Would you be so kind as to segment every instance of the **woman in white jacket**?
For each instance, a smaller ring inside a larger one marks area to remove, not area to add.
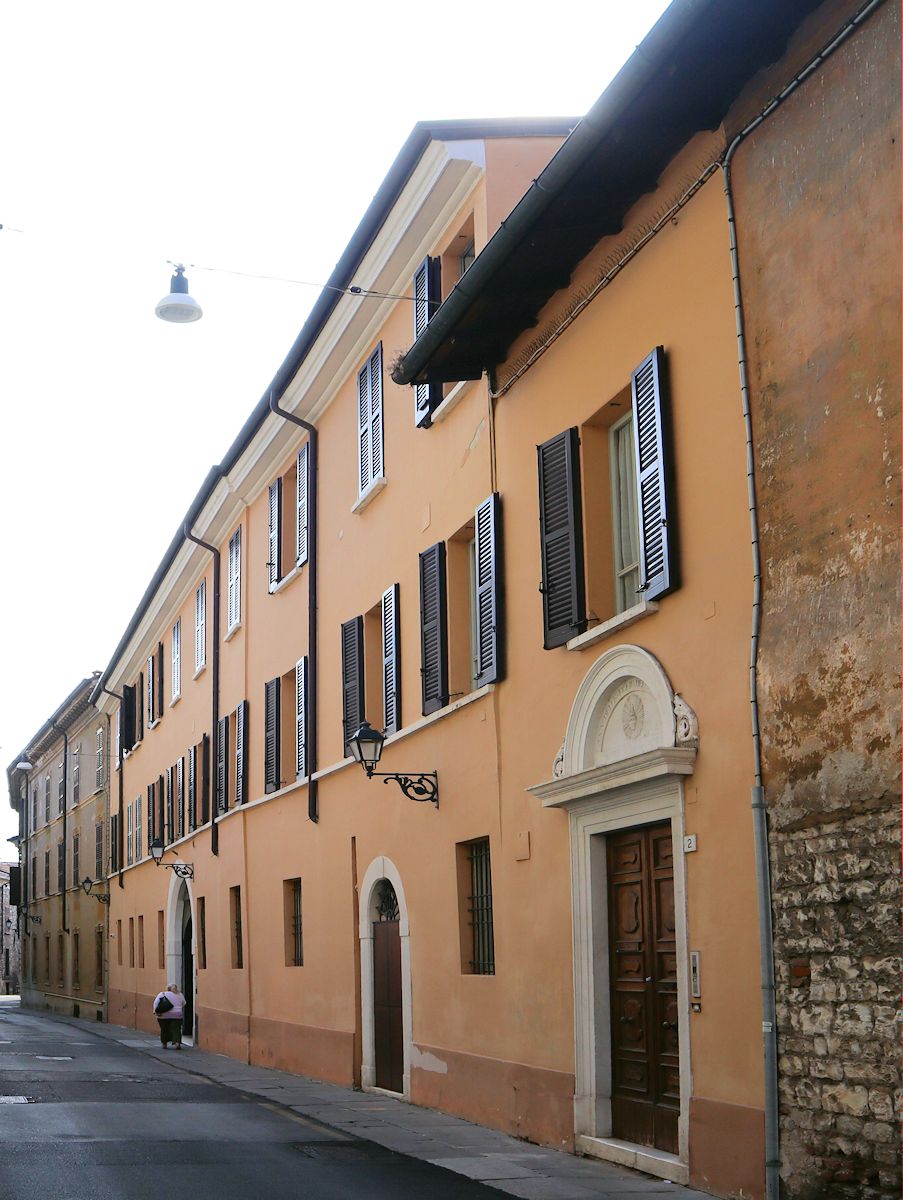
[[[153,1003],[153,1009],[159,1023],[161,1044],[166,1049],[171,1041],[177,1049],[181,1049],[182,1023],[185,999],[177,984],[171,982],[167,988],[156,996]],[[161,1006],[161,999],[166,1001]]]

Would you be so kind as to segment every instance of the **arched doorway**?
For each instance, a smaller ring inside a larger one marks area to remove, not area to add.
[[[185,997],[185,1008],[183,1022],[183,1035],[190,1038],[195,1037],[197,1028],[194,959],[194,928],[192,914],[192,901],[189,882],[174,875],[171,879],[167,900],[166,935],[166,983],[177,982]]]
[[[409,1095],[412,1028],[410,943],[408,916],[404,892],[398,871],[389,858],[379,857],[372,862],[362,881],[359,932],[361,943],[361,997],[362,1051],[361,1080],[363,1088],[376,1088],[405,1096]]]
[[[183,1032],[193,1038],[195,1029],[194,1012],[194,963],[192,943],[193,931],[190,904],[186,902],[182,906],[182,937],[181,941],[182,951],[182,968],[180,985],[185,998],[185,1003],[183,1021]]]

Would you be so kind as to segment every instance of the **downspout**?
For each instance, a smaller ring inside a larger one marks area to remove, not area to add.
[[[765,1168],[766,1200],[780,1200],[780,1140],[778,1062],[772,899],[767,810],[763,781],[761,734],[758,698],[758,661],[762,611],[761,553],[755,475],[755,459],[751,414],[744,313],[740,275],[736,221],[731,175],[732,160],[740,144],[784,102],[885,0],[870,0],[756,117],[737,134],[720,161],[728,218],[731,268],[737,337],[741,403],[746,439],[746,457],[753,574],[752,628],[750,645],[749,680],[755,782],[751,790],[751,809],[753,818],[759,927],[765,1098]]]
[[[220,674],[220,570],[221,562],[220,551],[214,546],[194,536],[187,521],[182,527],[185,538],[208,551],[213,555],[212,688],[212,709],[211,762],[208,766],[210,785],[209,801],[210,805],[211,851],[214,855],[218,855],[217,798],[215,794],[215,776],[218,757],[220,732],[219,728]]]
[[[61,922],[63,931],[68,934],[66,895],[66,872],[68,852],[67,841],[67,816],[68,798],[67,793],[68,771],[68,736],[64,728],[51,721],[50,726],[62,734],[63,742],[62,798],[62,850],[62,868],[60,876],[61,896]]]
[[[308,663],[307,733],[309,743],[307,747],[308,787],[308,817],[314,823],[319,821],[317,768],[318,724],[317,696],[318,692],[317,646],[318,642],[318,596],[317,587],[318,541],[317,535],[318,523],[318,433],[315,426],[280,407],[275,394],[271,391],[269,401],[271,412],[307,431],[309,442],[308,519]]]

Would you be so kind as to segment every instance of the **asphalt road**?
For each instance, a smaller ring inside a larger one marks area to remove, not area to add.
[[[284,1108],[184,1071],[186,1051],[179,1054],[179,1069],[84,1029],[0,1003],[0,1200],[310,1200],[338,1200],[345,1197],[446,1200],[498,1200],[499,1191],[303,1117]]]

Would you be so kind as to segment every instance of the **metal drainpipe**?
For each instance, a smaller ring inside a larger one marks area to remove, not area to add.
[[[317,532],[318,524],[318,433],[315,426],[280,407],[275,395],[271,392],[269,402],[270,411],[308,432],[310,449],[308,489],[308,656],[309,660],[308,715],[308,815],[310,820],[316,823],[319,819],[318,804],[318,781],[315,775],[318,765],[317,749],[318,741],[317,697],[318,691],[317,651],[318,633],[317,584],[318,546]]]
[[[184,537],[210,552],[213,557],[213,590],[212,671],[212,711],[211,762],[208,767],[210,783],[211,852],[218,856],[218,828],[216,816],[218,802],[215,792],[215,777],[220,735],[219,727],[220,633],[220,552],[216,547],[193,535],[187,522],[183,527]]]
[[[67,843],[67,786],[68,764],[68,736],[64,728],[51,721],[50,726],[62,734],[63,742],[62,801],[63,799],[62,814],[63,819],[62,828],[62,868],[60,877],[61,893],[61,915],[63,932],[69,933],[67,921],[66,888]]]

